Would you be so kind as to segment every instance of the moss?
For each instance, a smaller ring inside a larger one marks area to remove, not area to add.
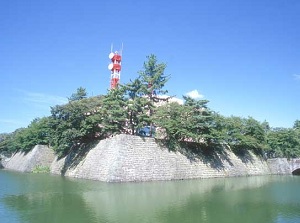
[[[32,171],[32,173],[49,173],[50,171],[50,167],[48,166],[37,165],[37,167],[36,165]]]

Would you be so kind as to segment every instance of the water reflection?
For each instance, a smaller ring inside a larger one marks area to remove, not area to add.
[[[84,192],[83,197],[85,201],[97,216],[105,216],[113,222],[119,222],[125,220],[124,222],[131,222],[136,218],[136,222],[140,222],[143,218],[150,219],[154,222],[163,222],[164,215],[168,219],[178,213],[182,216],[192,216],[192,218],[199,215],[199,207],[205,218],[210,208],[211,199],[216,202],[228,202],[220,196],[226,192],[242,190],[246,190],[252,188],[258,188],[269,182],[270,178],[252,177],[250,178],[220,179],[192,180],[188,181],[154,182],[149,183],[127,184],[116,184],[110,185],[102,192],[97,190]],[[235,203],[242,198],[235,192],[230,195],[230,201]],[[193,210],[190,206],[196,206],[194,216],[189,213]],[[171,222],[177,222],[173,217]],[[169,217],[169,214],[173,209],[173,213]],[[181,212],[190,214],[183,215]],[[212,207],[214,212],[217,209]],[[180,219],[178,222],[183,222]]]
[[[0,187],[0,201],[11,211],[16,211],[21,222],[143,222],[228,222],[232,223],[237,222],[292,222],[300,219],[300,195],[298,191],[300,184],[300,178],[290,177],[281,177],[277,176],[212,179],[182,181],[110,184],[91,181],[67,179],[45,175],[19,175],[11,174],[9,179],[14,186],[12,190],[6,190]],[[2,184],[1,174],[4,173],[0,171],[0,179]],[[291,218],[291,221],[284,221]]]

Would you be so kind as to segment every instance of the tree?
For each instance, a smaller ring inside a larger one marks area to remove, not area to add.
[[[148,109],[150,119],[153,114],[154,107],[154,103],[157,103],[161,101],[166,101],[170,98],[163,98],[158,95],[162,95],[167,93],[168,91],[163,89],[165,85],[169,78],[164,73],[166,68],[166,64],[164,63],[157,63],[157,59],[155,55],[151,54],[153,55],[147,56],[148,61],[144,62],[144,70],[139,72],[139,77],[141,84],[141,96],[145,97],[149,100]],[[153,128],[152,123],[148,123],[150,124],[150,134],[152,137]]]
[[[100,112],[103,101],[103,96],[95,96],[97,97],[93,97],[82,100],[83,103],[87,104],[87,106],[85,112],[85,116],[83,120],[81,121],[81,125],[80,129],[81,133],[85,136],[84,141],[92,141],[97,138],[103,138],[103,133],[104,135],[103,129],[101,126],[101,122],[102,118]]]
[[[119,85],[119,87],[114,89],[110,90],[107,95],[105,95],[103,99],[101,108],[99,112],[101,116],[101,124],[105,133],[106,137],[120,133],[126,133],[128,128],[126,126],[127,116],[125,111],[126,109],[126,102],[124,97],[125,89],[123,86]]]
[[[5,139],[4,138],[0,144],[0,150],[5,151],[11,152],[20,151],[24,151],[26,152],[32,149],[34,146],[39,144],[44,145],[48,145],[49,143],[49,120],[48,116],[43,118],[37,118],[33,120],[27,128],[22,128],[18,129],[12,133],[7,135]]]
[[[14,151],[10,148],[13,141],[12,139],[13,137],[13,133],[3,133],[2,135],[1,133],[0,148],[0,153],[6,152],[5,153],[9,152],[10,153]]]
[[[226,144],[228,139],[227,124],[227,118],[217,113],[212,111],[211,113],[210,130],[210,137],[209,141],[214,144],[221,145],[222,145]]]
[[[48,145],[49,143],[50,134],[49,136],[50,130],[49,121],[50,121],[49,117],[44,117],[42,118],[35,118],[28,127],[24,133],[24,139],[23,150],[31,150],[34,146],[39,144],[44,145]]]
[[[62,105],[57,105],[51,108],[51,121],[50,119],[51,133],[50,144],[59,155],[63,155],[70,150],[76,150],[81,144],[90,142],[94,140],[103,136],[103,132],[100,124],[101,122],[101,115],[99,111],[101,107],[103,98],[101,97],[81,98],[83,97],[71,97],[72,98],[78,98],[75,100],[69,100],[69,103]]]
[[[262,153],[262,152],[266,147],[265,131],[264,128],[265,126],[251,117],[247,118],[244,118],[231,116],[231,117],[224,119],[226,132],[225,141],[235,152],[242,152],[246,150],[252,150],[258,153]]]
[[[295,129],[299,129],[300,131],[300,120],[296,120],[294,123],[293,128]]]
[[[80,145],[122,133],[129,134],[141,134],[144,127],[150,127],[150,136],[153,136],[154,128],[157,128],[156,136],[168,143],[169,147],[175,149],[183,143],[192,143],[197,146],[204,146],[208,148],[216,148],[220,145],[228,144],[236,152],[251,150],[261,153],[265,151],[272,156],[285,156],[289,158],[300,156],[300,120],[295,121],[293,128],[287,129],[272,129],[266,121],[261,123],[251,117],[246,118],[236,117],[225,117],[209,109],[207,100],[197,100],[184,96],[184,105],[173,102],[169,104],[168,100],[172,97],[164,96],[168,92],[164,88],[170,76],[165,75],[166,63],[158,63],[156,55],[150,55],[144,63],[143,70],[139,72],[139,76],[128,84],[120,85],[115,89],[110,90],[105,96],[87,97],[86,88],[80,87],[68,98],[68,104],[51,106],[51,117],[36,118],[27,128],[21,128],[10,134],[0,134],[0,151],[15,151],[22,150],[27,151],[37,144],[50,144],[59,155],[63,154],[71,150],[76,150]]]
[[[132,135],[139,134],[140,130],[141,129],[145,126],[149,125],[151,123],[149,115],[147,113],[147,109],[150,105],[148,104],[150,104],[149,100],[145,97],[143,97],[142,84],[140,79],[134,79],[136,80],[132,81],[124,86],[125,87],[126,97],[126,102],[127,114],[128,126]]]
[[[299,131],[296,130],[298,129],[288,128],[276,128],[271,131],[270,131],[267,136],[267,140],[270,150],[269,148],[268,155],[270,157],[278,157],[295,158],[300,156],[300,135]]]
[[[7,135],[7,137],[3,140],[1,141],[0,146],[1,151],[12,153],[23,149],[24,148],[22,143],[23,139],[23,134],[26,129],[24,128],[20,128],[18,129],[17,129],[13,132]]]
[[[164,73],[166,68],[166,64],[164,63],[157,63],[157,59],[155,55],[151,54],[150,56],[147,56],[148,61],[144,62],[144,70],[139,72],[140,78],[144,88],[144,93],[149,97],[151,101],[159,102],[161,99],[155,96],[165,94],[169,91],[163,89],[165,85],[169,78]]]
[[[68,98],[69,102],[76,101],[86,98],[87,98],[87,93],[85,88],[81,87],[77,88],[77,89],[76,93],[74,93]]]
[[[0,153],[8,151],[7,150],[7,143],[12,134],[13,133],[1,133],[0,136]]]
[[[175,102],[170,102],[172,103],[167,103],[163,105],[156,108],[153,119],[154,122],[157,127],[156,137],[164,140],[167,145],[170,149],[175,150],[180,147],[180,142],[182,142],[190,136],[189,126],[193,124],[189,122],[188,115],[189,117],[189,112],[186,107]]]
[[[203,143],[210,144],[212,141],[212,120],[213,122],[212,115],[212,111],[207,107],[208,100],[197,100],[190,97],[184,96],[183,95],[184,101],[185,99],[184,106],[189,112],[188,123],[190,123],[189,128],[190,136],[193,140],[194,141],[198,143]]]
[[[179,143],[186,142],[191,142],[195,143],[199,145],[204,144],[208,145],[208,144],[212,143],[212,127],[212,113],[207,106],[208,100],[196,100],[189,97],[184,97],[185,103],[181,105],[175,102],[165,104],[156,108],[154,115],[154,122],[157,127],[161,129],[161,136],[163,136],[166,141],[171,148],[175,148],[179,146],[178,142]]]

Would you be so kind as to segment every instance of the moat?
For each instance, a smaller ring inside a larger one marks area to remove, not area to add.
[[[299,192],[300,182],[300,176],[261,176],[226,178],[173,181],[163,181],[136,183],[106,183],[88,180],[81,180],[46,174],[27,174],[0,170],[0,216],[1,222],[26,222],[30,223],[51,222],[154,222],[202,222],[213,223],[226,222],[230,223],[241,222],[288,223],[300,221],[300,196]]]

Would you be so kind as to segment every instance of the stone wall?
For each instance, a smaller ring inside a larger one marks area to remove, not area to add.
[[[268,159],[267,162],[271,173],[274,174],[291,174],[292,171],[291,171],[289,162],[288,161],[286,158],[275,158],[273,159]]]
[[[113,138],[102,140],[84,156],[74,160],[75,154],[71,154],[59,160],[56,157],[51,166],[51,173],[56,174],[60,174],[71,177],[82,178],[111,182],[136,181],[171,180],[180,179],[205,178],[233,176],[264,175],[271,173],[266,161],[265,161],[251,153],[249,153],[240,158],[229,150],[222,151],[204,159],[194,154],[187,155],[177,152],[170,152],[167,148],[159,146],[153,138],[144,138],[136,136],[124,135],[118,135]]]
[[[23,172],[32,172],[37,166],[50,167],[51,174],[58,174],[70,177],[81,178],[110,182],[143,181],[168,180],[236,176],[266,175],[271,174],[291,174],[293,170],[300,167],[300,159],[286,160],[288,159],[270,159],[266,161],[250,152],[237,156],[228,149],[216,150],[215,152],[205,156],[170,151],[166,148],[156,143],[155,139],[128,135],[117,135],[115,137],[103,140],[91,148],[78,154],[72,153],[60,159],[55,156],[53,151],[46,146],[35,146],[34,149],[25,154],[24,152],[19,152],[15,154],[9,159],[2,159],[1,162],[4,168]]]
[[[19,152],[15,153],[12,157],[3,161],[2,162],[4,168],[17,171],[24,172],[32,172],[37,166],[50,167],[50,165],[54,159],[55,157],[53,150],[51,149],[47,146],[40,145],[36,145],[32,150],[27,153],[23,152]]]
[[[299,175],[300,173],[300,158],[293,158],[295,159],[291,159],[289,163],[290,163],[290,168],[292,173],[295,171],[297,171],[297,175]]]
[[[272,159],[269,159],[267,160],[270,171],[273,174],[290,174],[297,170],[299,173],[300,165],[300,159],[298,158],[289,159],[289,160],[286,158],[276,158]]]

